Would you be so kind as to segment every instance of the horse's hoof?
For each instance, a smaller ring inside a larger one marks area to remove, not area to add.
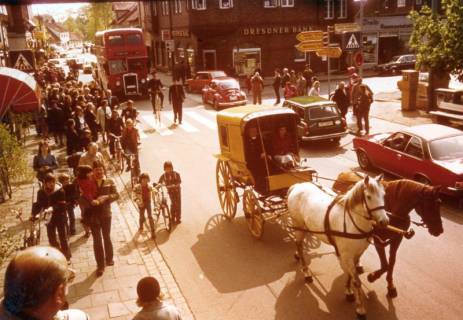
[[[377,278],[375,277],[374,273],[370,273],[369,275],[368,273],[367,279],[370,283],[374,282]]]
[[[347,302],[355,302],[355,295],[352,293],[348,294],[346,294],[345,297]]]
[[[357,315],[357,320],[365,320],[367,319],[366,314],[362,314],[356,313]]]
[[[364,269],[363,266],[356,266],[356,271],[358,275],[359,273],[359,275],[364,273]]]
[[[308,284],[312,283],[313,281],[313,277],[311,276],[305,276],[304,279],[305,283]]]
[[[392,298],[396,298],[398,295],[397,290],[394,286],[393,288],[388,288],[388,290],[387,297]]]
[[[295,260],[300,260],[300,258],[298,254],[296,252],[294,255]]]

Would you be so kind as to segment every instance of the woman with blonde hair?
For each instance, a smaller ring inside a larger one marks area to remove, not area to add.
[[[313,85],[309,92],[309,96],[320,96],[320,83],[319,81],[315,81],[314,83],[313,81]]]

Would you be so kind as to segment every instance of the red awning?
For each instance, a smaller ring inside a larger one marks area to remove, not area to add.
[[[0,67],[0,120],[8,110],[18,113],[31,112],[39,110],[41,101],[40,100],[41,96],[39,87],[33,76],[16,69],[4,67]]]

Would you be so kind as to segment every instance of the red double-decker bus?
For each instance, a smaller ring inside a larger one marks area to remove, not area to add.
[[[98,62],[98,67],[95,73],[95,77],[105,89],[111,89],[113,94],[122,97],[139,96],[146,95],[146,81],[148,73],[148,64],[147,49],[144,43],[143,34],[142,30],[138,28],[122,28],[107,30],[96,33],[95,48],[95,52]]]

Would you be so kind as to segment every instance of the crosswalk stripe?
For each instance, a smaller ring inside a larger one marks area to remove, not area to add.
[[[195,127],[189,123],[184,120],[182,120],[182,124],[179,124],[179,127],[183,129],[184,131],[189,132],[198,132],[199,130]],[[165,113],[162,115],[169,119],[168,120],[173,122],[174,117],[172,113],[168,113],[168,114]]]
[[[201,123],[207,127],[213,130],[217,130],[217,123],[193,111],[190,111],[186,113],[188,116]]]
[[[151,127],[157,131],[161,136],[165,136],[172,135],[173,133],[173,131],[172,131],[165,126],[161,121],[161,124],[160,125],[156,123],[155,118],[154,120],[154,115],[143,115],[142,117],[145,122]]]

